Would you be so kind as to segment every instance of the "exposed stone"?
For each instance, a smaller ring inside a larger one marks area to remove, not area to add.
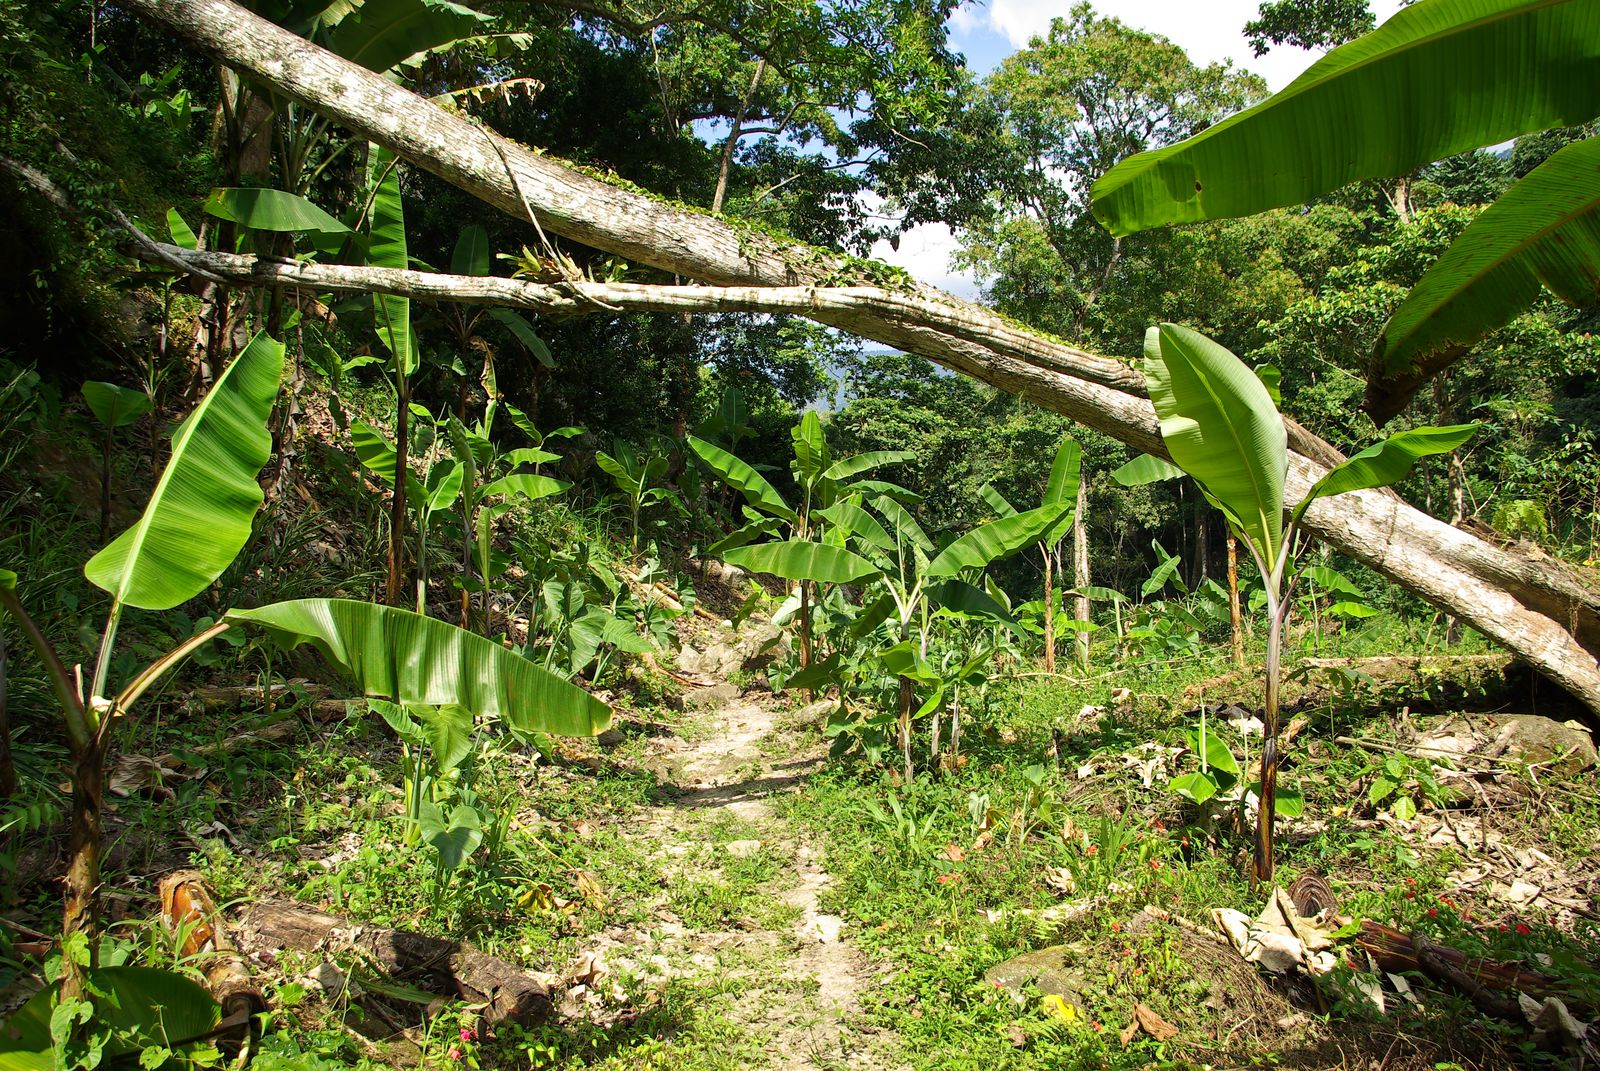
[[[1549,769],[1561,776],[1572,776],[1595,765],[1600,758],[1591,734],[1576,722],[1557,722],[1550,718],[1534,715],[1510,714],[1491,717],[1498,729],[1493,750],[1504,745],[1505,751],[1531,764],[1554,763]]]
[[[1008,990],[1021,998],[1023,990],[1031,984],[1044,994],[1056,994],[1081,1011],[1085,1008],[1083,997],[1087,984],[1083,975],[1067,962],[1073,950],[1068,945],[1055,945],[1018,956],[991,967],[985,971],[985,980],[993,987]]]

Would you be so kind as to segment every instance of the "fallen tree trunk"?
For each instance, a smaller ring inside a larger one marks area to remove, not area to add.
[[[289,950],[318,954],[353,950],[370,961],[377,969],[393,977],[420,982],[431,991],[484,1005],[483,1016],[489,1024],[509,1020],[523,1026],[532,1026],[548,1017],[552,1006],[548,988],[540,980],[509,963],[481,951],[468,943],[357,923],[286,901],[265,901],[248,906],[239,920],[240,939],[256,952]]]
[[[824,287],[879,282],[885,270],[609,185],[499,136],[224,0],[120,0],[123,7],[161,25],[212,58],[370,139],[499,209],[583,244],[707,283],[748,287]],[[1584,578],[1512,554],[1420,512],[1382,492],[1357,492],[1319,501],[1306,514],[1304,528],[1519,654],[1600,714],[1600,596]],[[1137,374],[1118,362],[1021,329],[992,312],[925,286],[906,285],[891,308],[862,294],[801,312],[813,319],[935,361],[1102,431],[1144,452],[1165,456],[1154,414]],[[1327,445],[1288,420],[1292,450],[1289,493],[1298,498],[1337,455]]]
[[[217,908],[202,875],[195,871],[178,871],[161,880],[159,890],[163,923],[177,942],[180,955],[188,962],[196,964],[205,974],[208,987],[220,1006],[225,1020],[240,1024],[223,1039],[234,1053],[247,1044],[253,1045],[259,1026],[256,1016],[268,1011],[265,998],[252,978],[244,959],[227,935]]]

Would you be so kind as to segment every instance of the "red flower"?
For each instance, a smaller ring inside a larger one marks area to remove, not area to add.
[[[1111,930],[1115,933],[1120,933],[1122,928],[1120,921],[1113,920],[1111,924]]]
[[[1163,866],[1162,860],[1157,859],[1153,859],[1149,861],[1151,870],[1159,871]]]
[[[460,1061],[463,1057],[462,1051],[457,1047],[453,1047],[448,1054],[449,1059],[456,1061]]]
[[[961,875],[954,873],[946,873],[938,876],[937,881],[940,885],[949,884],[960,880]]]
[[[1097,854],[1098,850],[1098,845],[1094,844],[1088,844],[1084,849],[1084,854],[1091,855]]]
[[[1428,917],[1433,918],[1438,916],[1438,909],[1434,907],[1430,907],[1427,911]]]
[[[460,1039],[465,1042],[470,1042],[476,1040],[476,1034],[470,1027],[462,1026],[459,1032]]]
[[[1518,934],[1523,936],[1527,936],[1531,934],[1531,928],[1525,924],[1520,922],[1516,925],[1515,929]]]

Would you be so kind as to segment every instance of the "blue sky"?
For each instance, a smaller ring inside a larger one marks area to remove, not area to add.
[[[1118,18],[1129,25],[1161,34],[1185,48],[1193,60],[1200,63],[1232,61],[1235,66],[1262,75],[1274,90],[1283,88],[1320,55],[1288,47],[1278,48],[1259,59],[1253,57],[1241,31],[1245,23],[1255,16],[1260,0],[1100,0],[1095,6],[1097,13]],[[1047,32],[1052,17],[1067,15],[1075,0],[987,0],[962,6],[951,18],[951,40],[977,74],[987,73],[1006,56],[1026,46],[1030,37]],[[898,252],[881,242],[873,255],[905,268],[918,278],[967,297],[975,296],[976,288],[971,278],[951,270],[948,261],[958,242],[942,224],[915,228],[902,238]],[[1399,0],[1374,0],[1372,7],[1380,22],[1399,10]]]

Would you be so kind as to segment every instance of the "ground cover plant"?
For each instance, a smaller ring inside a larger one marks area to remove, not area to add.
[[[1599,756],[1600,500],[1589,153],[1600,20],[1581,0],[1420,0],[1380,27],[1363,5],[1273,0],[1245,30],[1254,46],[1330,49],[1283,92],[1084,3],[982,74],[955,48],[978,16],[941,0],[678,5],[357,1],[0,4],[0,712],[0,1071],[128,1067],[635,1069],[1202,1067],[1582,1068],[1600,1060]],[[960,301],[862,254],[924,222],[949,226],[983,302]]]

